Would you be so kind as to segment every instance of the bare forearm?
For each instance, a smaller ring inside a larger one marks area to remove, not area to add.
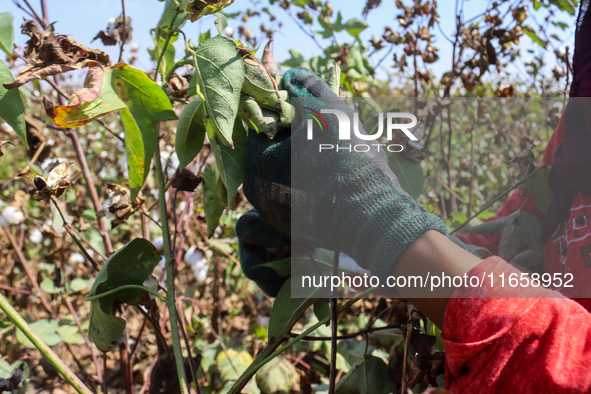
[[[393,276],[403,276],[418,275],[426,277],[428,273],[435,275],[443,273],[450,276],[463,276],[482,261],[479,258],[456,245],[445,236],[435,230],[429,230],[420,237],[407,248],[397,260],[392,272]],[[454,289],[441,289],[436,298],[425,298],[426,289],[414,288],[399,288],[399,292],[412,303],[424,314],[439,327],[443,327],[443,320],[446,308],[453,293]]]

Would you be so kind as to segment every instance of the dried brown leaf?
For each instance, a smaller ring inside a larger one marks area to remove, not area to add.
[[[180,191],[184,191],[191,192],[195,190],[199,186],[203,180],[203,177],[198,177],[190,171],[185,168],[180,174],[176,173],[174,177],[172,178],[171,182],[171,186],[176,189]]]
[[[129,187],[125,185],[120,185],[113,183],[109,183],[107,186],[107,194],[109,195],[109,199],[104,203],[99,212],[97,212],[97,217],[100,218],[110,214],[115,217],[111,224],[112,228],[116,228],[120,224],[125,223],[129,217],[139,210],[144,202],[143,198],[139,196],[131,203],[131,195]]]
[[[124,25],[122,16],[120,16],[115,19],[114,23],[109,23],[106,29],[98,32],[91,42],[95,41],[96,39],[100,39],[102,41],[103,45],[110,46],[116,45],[122,41],[123,37],[125,38],[124,44],[129,44],[132,40],[132,26],[131,24],[132,20],[130,17],[126,17],[125,22],[126,20],[125,27]]]
[[[63,193],[70,185],[69,176],[71,172],[69,165],[66,163],[61,163],[54,167],[49,173],[47,179],[32,173],[23,173],[16,176],[28,187],[34,189],[33,199],[41,200],[48,200],[53,197],[55,198],[60,197]]]
[[[101,51],[85,47],[66,35],[56,34],[52,25],[43,33],[35,21],[25,20],[21,27],[21,32],[31,37],[27,44],[25,55],[29,63],[19,74],[15,82],[3,85],[8,89],[17,88],[30,81],[74,70],[96,66],[106,67],[110,63],[108,55]]]

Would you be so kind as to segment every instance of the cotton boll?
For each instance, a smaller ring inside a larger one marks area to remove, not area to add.
[[[24,214],[17,208],[12,206],[8,206],[3,209],[2,215],[0,217],[0,226],[7,227],[11,225],[18,225],[24,221]]]
[[[14,131],[14,130],[8,123],[4,122],[0,124],[0,128],[1,128],[7,132],[8,133],[10,133]]]
[[[204,253],[196,248],[196,246],[192,246],[185,254],[184,261],[191,266],[190,267],[197,281],[201,282],[205,281],[209,267],[208,259],[206,258]]]
[[[153,246],[157,249],[157,251],[161,252],[163,248],[163,239],[162,237],[158,237],[153,240],[152,241]]]
[[[223,31],[226,36],[232,38],[234,34],[234,29],[232,27],[228,26]]]
[[[34,229],[30,231],[29,235],[29,239],[31,243],[37,244],[41,243],[43,241],[43,237],[42,232],[38,229]]]
[[[68,260],[70,264],[80,264],[85,262],[85,258],[82,254],[78,253],[72,253],[70,256],[69,260]]]

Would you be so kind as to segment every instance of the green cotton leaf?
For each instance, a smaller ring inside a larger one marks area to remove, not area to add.
[[[385,330],[380,330],[370,334],[369,337],[370,343],[380,348],[389,348],[393,346],[397,346],[401,342],[404,337],[404,335],[400,329],[396,328],[393,328]]]
[[[6,53],[9,57],[13,56],[14,30],[13,22],[14,20],[12,13],[8,12],[2,12],[0,15],[0,49]]]
[[[515,219],[516,215],[515,213],[511,215],[497,220],[490,221],[474,227],[468,229],[468,232],[476,234],[482,234],[501,233],[506,223]]]
[[[343,356],[351,368],[354,368],[364,361],[368,357],[370,357],[376,348],[374,345],[368,345],[365,341],[361,342],[354,339],[349,339],[347,340],[343,340],[338,343],[337,348],[338,353]]]
[[[474,255],[483,259],[492,256],[492,253],[485,248],[479,246],[466,244],[454,235],[448,235],[447,237],[453,242],[457,245],[468,251]],[[500,225],[498,233],[503,229]],[[498,225],[498,222],[493,225]]]
[[[101,294],[124,285],[142,285],[150,276],[161,258],[156,249],[149,241],[141,238],[136,238],[114,253],[101,268],[92,287],[89,295],[92,296]],[[89,336],[98,348],[105,352],[112,350],[117,343],[125,327],[125,321],[112,315],[115,301],[135,306],[141,301],[142,294],[140,290],[131,289],[120,291],[96,300],[91,301]]]
[[[58,294],[63,292],[64,291],[64,287],[59,287],[55,284],[53,280],[49,278],[45,278],[40,284],[40,288],[45,292],[49,294]]]
[[[204,41],[195,49],[196,67],[194,76],[198,78],[207,112],[213,123],[216,135],[224,145],[231,145],[233,129],[238,112],[241,90],[245,74],[243,62],[236,49],[236,45],[233,40],[221,36],[217,36]]]
[[[548,179],[550,171],[550,167],[546,167],[546,169],[540,171],[533,175],[529,182],[531,186],[531,195],[535,198],[536,206],[546,215],[548,211],[554,200],[554,194],[549,184],[549,180]]]
[[[12,127],[19,138],[24,145],[26,149],[29,149],[28,143],[26,137],[26,131],[24,107],[18,88],[9,90],[2,85],[14,82],[14,77],[4,62],[0,59],[0,117]]]
[[[525,24],[522,28],[523,33],[526,35],[536,43],[543,48],[547,48],[544,42],[535,32],[530,26],[526,25]]]
[[[354,18],[352,18],[347,21],[343,26],[345,30],[359,42],[360,41],[359,37],[360,33],[368,27],[368,23],[365,21],[360,19]]]
[[[317,19],[320,25],[323,29],[322,31],[314,31],[314,33],[321,35],[322,38],[327,39],[332,37],[332,31],[330,27],[327,23],[322,15]]]
[[[313,304],[313,308],[314,314],[319,321],[327,317],[331,316],[331,312],[329,304],[327,300],[328,299],[319,299]]]
[[[124,126],[126,146],[129,174],[129,184],[132,202],[135,199],[149,172],[150,166],[158,141],[158,123],[168,120],[178,119],[166,95],[158,85],[146,74],[142,71],[123,63],[118,63],[112,67],[111,85],[120,98],[128,106],[129,111],[124,109],[120,111]],[[128,140],[132,146],[127,148]]]
[[[264,365],[256,375],[256,382],[262,393],[268,394],[273,393],[295,393],[300,392],[300,379],[298,369],[282,355],[279,355]]]
[[[557,6],[561,11],[565,11],[574,16],[576,12],[577,3],[573,0],[558,0],[554,2],[550,2]]]
[[[523,244],[517,235],[517,225],[518,219],[517,212],[507,218],[504,224],[501,234],[501,240],[499,246],[499,256],[509,262],[519,251]]]
[[[63,342],[70,344],[77,345],[84,345],[85,341],[78,328],[76,325],[62,325],[58,327],[57,332],[58,336],[59,335]]]
[[[222,215],[224,207],[223,203],[219,196],[217,189],[217,182],[218,176],[215,171],[208,167],[204,167],[201,173],[203,180],[203,198],[204,210],[207,226],[207,234],[210,239],[213,235],[214,230],[218,227],[220,219]]]
[[[389,156],[388,164],[390,168],[394,173],[398,179],[403,190],[416,200],[421,194],[423,189],[424,179],[423,170],[420,164],[406,158],[401,154],[393,153]]]
[[[185,168],[188,164],[192,162],[202,149],[206,132],[206,112],[205,107],[199,98],[189,103],[183,110],[179,119],[177,126],[175,142],[175,150],[179,159],[179,170]]]
[[[268,263],[258,265],[262,267],[267,267],[273,270],[281,277],[287,277],[291,275],[291,257],[279,260],[275,260]]]
[[[210,140],[212,150],[214,154],[220,178],[226,187],[227,196],[226,200],[229,204],[243,181],[244,176],[243,159],[246,146],[247,136],[241,120],[236,120],[234,127],[234,131],[232,136],[234,144],[234,150],[231,147],[225,146],[218,141],[217,136]]]
[[[89,281],[81,278],[76,278],[66,283],[66,291],[69,293],[73,293],[82,291],[86,290],[90,288]]]
[[[301,52],[296,49],[291,49],[288,51],[291,57],[291,58],[281,63],[283,66],[291,68],[302,67],[307,68],[311,68],[310,64],[305,60]]]
[[[198,42],[199,44],[207,39],[211,38],[211,30],[207,30],[206,32],[200,33]]]
[[[151,158],[146,156],[146,151],[143,140],[142,133],[129,110],[126,108],[119,111],[124,130],[125,146],[128,170],[128,178],[131,194],[131,198],[135,200],[143,184],[149,170],[149,165]]]
[[[317,291],[311,292],[307,298],[292,298],[291,292],[292,286],[292,277],[289,277],[282,286],[275,300],[270,317],[268,331],[269,343],[273,343],[283,338],[292,328],[299,318],[306,310],[312,304],[318,300],[312,297]]]
[[[552,21],[551,23],[555,26],[559,28],[563,31],[565,31],[569,26],[569,25],[563,22],[556,22]]]
[[[186,13],[182,10],[175,18],[174,17],[177,11],[177,0],[166,0],[166,2],[162,13],[157,25],[157,27],[163,29],[165,32],[170,30],[179,29],[183,26],[186,21]],[[174,18],[174,23],[171,27],[171,24]]]
[[[544,246],[541,241],[542,229],[540,220],[532,213],[523,210],[519,215],[515,231],[515,234],[523,244],[525,244],[539,259],[543,259],[544,250]]]
[[[217,366],[221,373],[221,378],[224,380],[236,380],[239,378],[239,374],[243,373],[253,360],[252,356],[247,351],[239,351],[235,349],[228,349],[227,352],[220,352],[216,358]]]
[[[33,332],[44,342],[49,346],[54,346],[58,344],[62,341],[61,337],[57,334],[57,330],[59,326],[58,322],[54,320],[43,319],[34,322],[29,325]],[[18,342],[27,347],[31,348],[35,348],[35,346],[25,335],[21,330],[17,328],[16,333],[16,338]]]
[[[219,197],[222,202],[223,207],[229,206],[228,205],[227,192],[227,190],[223,182],[219,176],[216,183],[216,189]]]
[[[214,22],[217,29],[220,35],[224,35],[223,34],[224,29],[228,26],[228,24],[226,16],[222,13],[217,13],[216,16],[215,22]]]
[[[106,313],[102,311],[98,302],[92,301],[89,319],[89,329],[88,334],[89,338],[100,351],[107,352],[113,350],[116,346],[123,333],[126,324],[124,320],[115,316]]]
[[[536,272],[542,274],[544,273],[544,266],[543,257],[541,258],[538,256],[531,250],[527,250],[518,254],[512,259],[508,262],[513,266],[521,271],[526,272]]]
[[[355,367],[351,368],[347,374],[341,378],[337,384],[336,391],[337,394],[347,394],[352,393],[363,394],[386,393],[394,393],[398,392],[396,384],[388,371],[388,367],[384,361],[377,357],[371,356],[366,359]]]

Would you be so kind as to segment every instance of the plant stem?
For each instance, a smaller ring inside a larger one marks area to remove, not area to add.
[[[156,144],[156,150],[154,156],[154,161],[156,169],[156,174],[159,193],[159,199],[160,217],[162,225],[163,247],[166,262],[167,300],[174,355],[179,381],[179,386],[182,394],[188,394],[187,382],[182,355],[176,310],[174,274],[175,270],[172,254],[170,234],[168,224],[168,217],[166,207],[166,203],[164,177],[160,155],[160,149],[159,144]],[[160,123],[159,132],[163,129]]]
[[[126,17],[125,4],[125,0],[121,0],[122,6],[123,29],[123,33],[121,39],[120,47],[120,51],[119,55],[118,62],[122,62],[122,58],[124,49],[125,42],[127,39],[126,34],[127,36],[126,27]]]
[[[44,23],[45,23],[46,27],[49,26],[49,22],[48,11],[46,0],[41,0],[41,6]]]
[[[330,371],[329,394],[334,394],[335,392],[337,371],[336,365],[338,328],[337,325],[337,316],[338,312],[337,311],[338,307],[337,303],[336,292],[333,292],[331,300],[331,310],[332,314],[331,327],[332,330],[331,335],[331,352]],[[338,273],[339,261],[340,254],[338,251],[334,251],[333,264],[333,268],[332,272],[334,277],[336,277]]]
[[[51,196],[50,199],[53,203],[61,217],[63,224],[64,229],[66,230],[73,240],[77,245],[85,257],[91,265],[95,270],[100,271],[100,267],[98,265],[75,236],[72,231],[63,214],[57,202],[53,196]]]
[[[4,296],[0,293],[0,307],[12,321],[25,335],[35,346],[47,360],[51,363],[67,382],[71,384],[74,389],[79,393],[84,394],[93,394],[80,380],[63,362],[51,349],[50,347],[43,342],[18,313]]]

